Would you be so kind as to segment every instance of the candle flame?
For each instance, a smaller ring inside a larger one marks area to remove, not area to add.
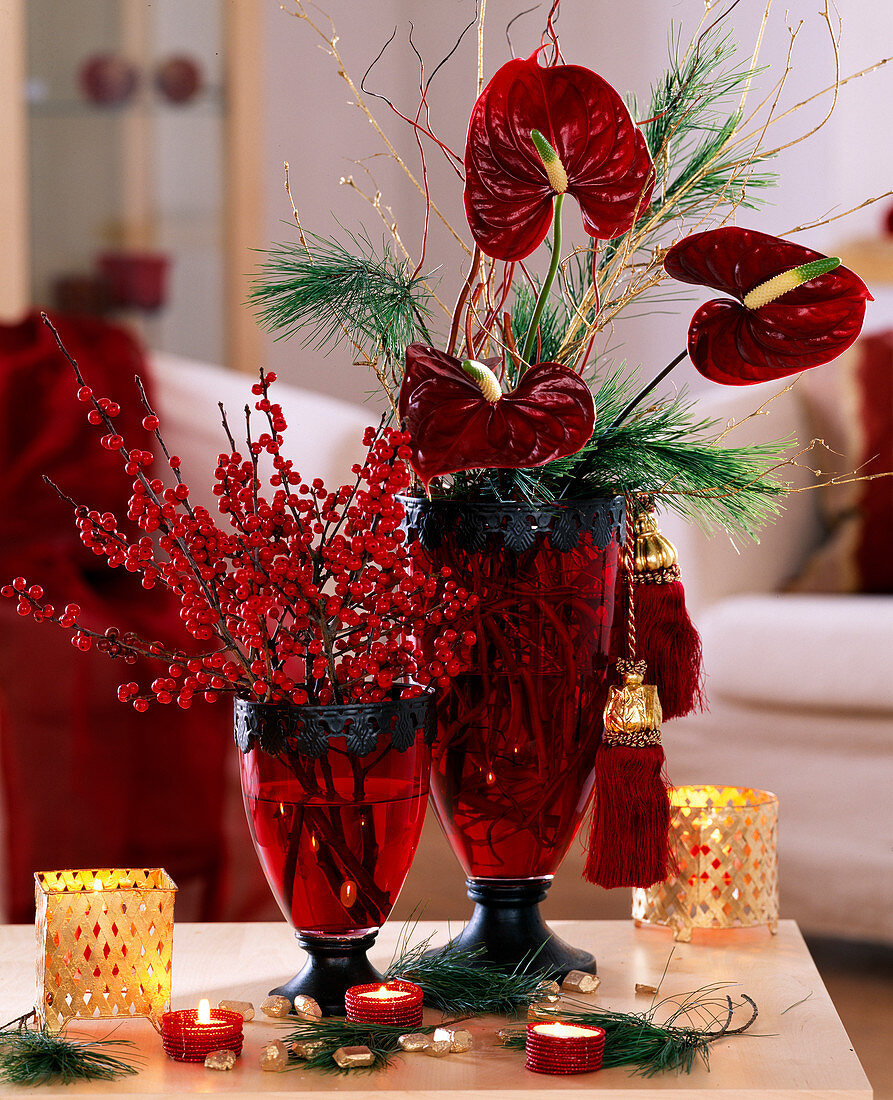
[[[594,1038],[597,1033],[598,1029],[576,1025],[560,1023],[537,1024],[533,1030],[540,1034],[559,1038],[582,1037]]]
[[[207,999],[201,999],[199,1003],[197,1015],[197,1022],[200,1024],[210,1024],[211,1020],[209,1000]]]
[[[377,990],[364,992],[360,996],[363,998],[378,1000],[391,1000],[405,998],[411,995],[407,991],[389,988],[383,984]]]

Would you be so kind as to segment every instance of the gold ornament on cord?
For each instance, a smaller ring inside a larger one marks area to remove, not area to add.
[[[743,788],[707,786],[688,786],[671,789],[671,822],[670,839],[678,870],[665,881],[633,892],[633,917],[635,922],[671,926],[676,940],[688,942],[694,929],[723,929],[766,925],[773,934],[777,931],[778,909],[777,840],[777,797],[769,792]]]
[[[633,747],[643,747],[661,744],[660,727],[662,720],[662,710],[655,685],[643,684],[645,662],[632,662],[621,660],[616,663],[623,679],[621,687],[610,687],[604,713],[604,743],[608,745],[623,745]]]
[[[174,897],[177,887],[164,869],[130,869],[108,868],[35,873],[37,958],[37,1008],[39,1023],[50,1032],[58,1032],[70,1018],[147,1017],[157,1022],[170,1005]]]

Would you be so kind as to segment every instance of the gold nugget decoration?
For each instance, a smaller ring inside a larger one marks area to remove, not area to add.
[[[147,1017],[157,1021],[170,1006],[174,898],[177,887],[165,870],[105,868],[39,872],[35,874],[37,962],[37,1011],[40,1024],[50,1032],[57,1032],[72,1018]]]
[[[676,941],[690,941],[693,929],[767,926],[774,935],[778,927],[777,823],[778,800],[773,793],[751,789],[702,785],[671,788],[671,844],[678,870],[664,881],[633,892],[633,919],[638,922],[672,927]]]

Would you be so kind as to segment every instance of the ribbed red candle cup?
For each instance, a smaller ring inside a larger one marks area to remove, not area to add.
[[[231,1050],[238,1056],[241,1052],[243,1041],[243,1018],[241,1013],[217,1008],[210,1008],[211,1023],[199,1023],[197,1009],[187,1009],[164,1013],[162,1017],[162,1041],[165,1052],[172,1058],[179,1061],[202,1062],[209,1053],[218,1050]]]
[[[591,1072],[601,1068],[606,1037],[604,1029],[588,1025],[569,1024],[561,1022],[530,1022],[527,1027],[526,1050],[526,1068],[534,1072],[557,1075]]]
[[[375,1023],[409,1027],[418,1026],[422,1023],[423,991],[419,986],[404,980],[394,980],[381,984],[369,984],[354,986],[347,990],[345,1000],[347,1021]]]

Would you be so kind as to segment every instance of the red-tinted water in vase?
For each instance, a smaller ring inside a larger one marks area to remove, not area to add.
[[[315,761],[294,753],[272,756],[256,749],[240,756],[244,802],[254,844],[264,872],[282,911],[297,930],[346,936],[376,929],[385,921],[404,883],[419,840],[426,808],[430,751],[419,738],[415,746],[400,754],[390,745],[362,758],[352,757],[332,743],[327,755]]]
[[[454,679],[437,703],[439,729],[432,770],[432,794],[441,824],[467,875],[478,878],[518,879],[553,875],[576,833],[593,787],[595,750],[600,742],[610,660],[618,554],[616,542],[601,550],[585,534],[575,550],[561,552],[552,548],[548,535],[538,535],[532,548],[517,554],[499,544],[471,554],[453,547],[448,537],[433,557],[437,565],[449,564],[456,582],[481,596],[479,609],[466,623],[478,636],[473,670]]]

